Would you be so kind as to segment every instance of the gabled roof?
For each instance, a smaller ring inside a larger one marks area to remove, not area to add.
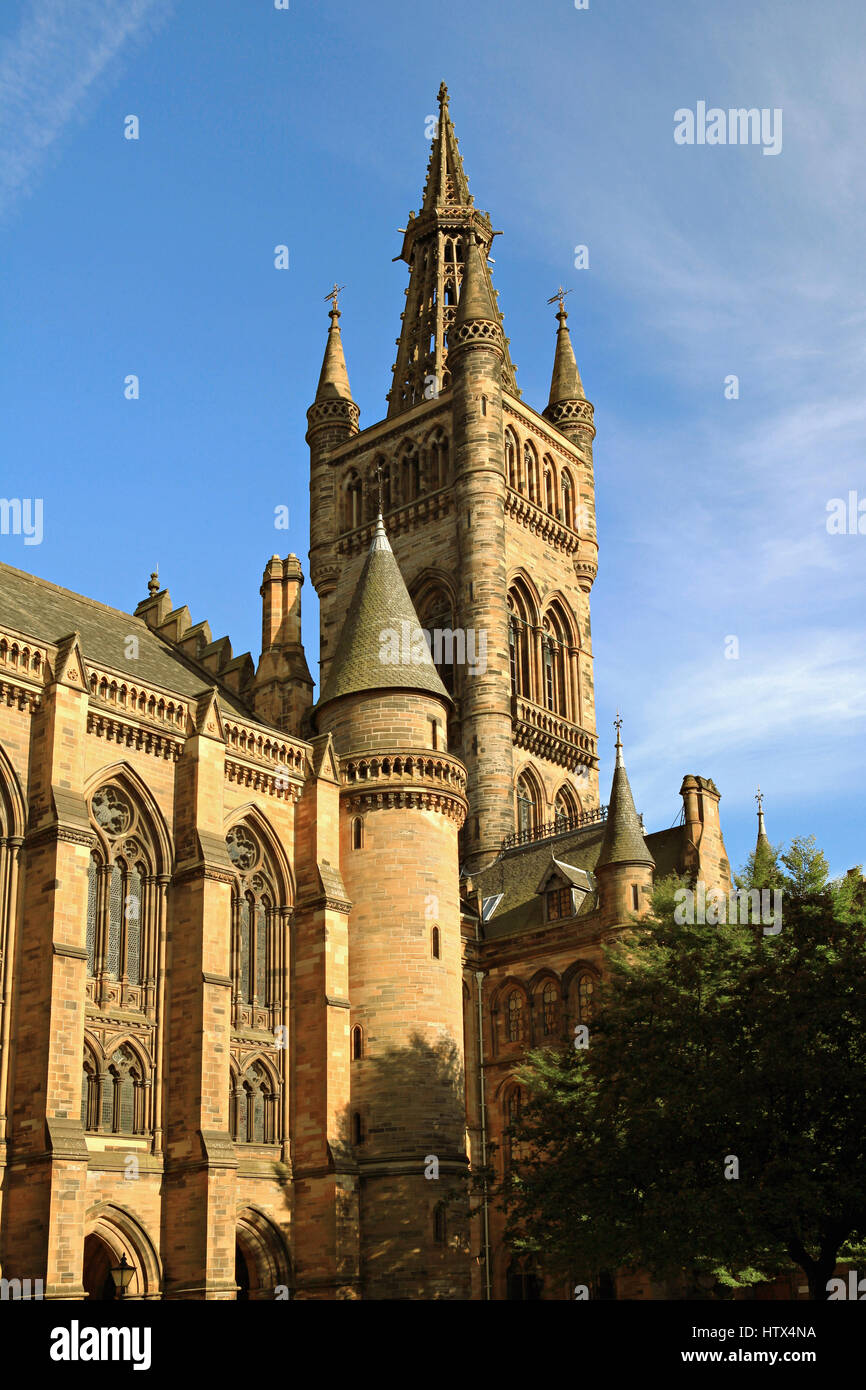
[[[551,860],[537,888],[536,893],[543,893],[551,881],[558,877],[570,885],[578,888],[584,892],[592,892],[595,886],[592,877],[585,869],[577,867],[557,859],[555,855],[551,855]]]
[[[435,667],[418,618],[390,544],[380,514],[364,567],[345,618],[342,630],[317,707],[317,713],[329,702],[339,697],[365,690],[413,689],[437,696],[450,703],[450,697]]]

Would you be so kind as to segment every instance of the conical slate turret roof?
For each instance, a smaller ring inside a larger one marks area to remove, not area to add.
[[[616,747],[616,761],[609,803],[605,835],[595,870],[611,864],[638,863],[653,866],[655,862],[647,846],[636,810],[622,755],[622,746],[618,729]]]
[[[398,565],[390,546],[380,513],[366,562],[347,613],[339,640],[317,708],[338,697],[365,690],[398,688],[420,690],[450,701],[450,697],[439,676],[422,633],[421,626]]]
[[[567,324],[567,313],[562,306],[556,316],[559,322],[549,400],[549,406],[572,400],[584,400],[585,396]]]

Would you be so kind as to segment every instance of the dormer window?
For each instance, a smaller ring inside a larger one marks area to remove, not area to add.
[[[558,887],[548,891],[546,895],[547,907],[547,919],[551,921],[572,917],[574,912],[573,890],[569,887]]]

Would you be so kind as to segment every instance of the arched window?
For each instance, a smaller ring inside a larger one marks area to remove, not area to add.
[[[538,462],[533,446],[527,441],[524,445],[523,456],[526,478],[527,492],[531,502],[536,503],[539,499],[538,474]]]
[[[506,1000],[506,1038],[509,1043],[518,1043],[524,1041],[525,1032],[524,1017],[524,998],[522,992],[517,989],[512,989],[509,993]]]
[[[434,490],[444,487],[448,481],[449,469],[449,449],[448,438],[440,428],[431,437],[429,443],[430,473],[430,487]]]
[[[569,787],[564,785],[557,791],[555,799],[555,818],[557,825],[563,829],[571,828],[573,822],[575,822],[580,813],[579,803]]]
[[[517,464],[518,454],[517,440],[511,430],[507,429],[505,433],[505,446],[506,474],[508,485],[515,490],[520,490]]]
[[[577,1022],[582,1023],[587,1023],[591,1020],[594,986],[592,975],[582,974],[578,980],[575,994],[577,1007]]]
[[[261,838],[247,822],[233,826],[226,836],[226,846],[236,874],[232,894],[232,950],[233,1022],[235,1027],[263,1028],[270,1032],[281,1023],[284,946],[281,925],[287,904],[283,901],[275,865]]]
[[[556,491],[554,466],[549,458],[545,458],[544,477],[544,494],[546,511],[552,516],[556,514]]]
[[[561,610],[554,603],[543,620],[542,643],[543,685],[543,702],[547,708],[567,718],[571,718],[570,701],[570,668],[572,649],[571,636]]]
[[[567,527],[574,530],[574,489],[570,474],[564,470],[561,479],[562,508],[563,520]]]
[[[533,657],[536,638],[537,619],[533,602],[524,585],[517,580],[508,592],[509,626],[509,648],[510,670],[512,692],[528,699],[533,699]]]
[[[555,1035],[559,1031],[558,1010],[558,1004],[559,996],[556,984],[548,979],[543,988],[542,995],[542,1028],[545,1036]]]
[[[513,1127],[519,1125],[522,1111],[522,1092],[520,1086],[513,1086],[507,1093],[505,1101],[505,1114],[504,1155],[506,1172],[510,1168],[514,1160],[519,1160],[522,1156],[522,1147],[511,1131]]]
[[[446,1215],[446,1208],[444,1202],[439,1202],[434,1209],[434,1241],[438,1244],[445,1244],[447,1236]]]
[[[94,1055],[89,1048],[85,1046],[83,1069],[82,1102],[81,1109],[81,1121],[85,1130],[94,1131],[98,1130],[101,1111],[100,1102],[100,1081],[98,1064]]]
[[[343,530],[354,530],[362,524],[362,482],[357,472],[353,470],[348,476],[345,486],[345,494],[343,524]]]
[[[431,655],[441,680],[450,694],[454,694],[457,687],[457,659],[458,652],[454,637],[453,611],[450,597],[440,583],[429,580],[413,597],[421,628],[431,634]]]
[[[358,1145],[364,1144],[365,1136],[363,1120],[360,1112],[355,1111],[353,1115],[352,1134],[353,1132],[353,1144]]]
[[[236,1093],[234,1141],[238,1143],[272,1144],[277,1142],[277,1115],[278,1091],[268,1070],[262,1063],[258,1062],[248,1068],[242,1077]]]
[[[420,462],[414,445],[409,445],[405,450],[401,462],[400,476],[401,502],[404,504],[416,499],[420,494],[421,489],[420,480]]]
[[[517,829],[522,834],[528,834],[541,825],[541,809],[539,792],[534,779],[524,772],[519,777],[517,783]]]
[[[441,950],[440,939],[440,930],[438,926],[433,925],[431,935],[431,943],[432,955],[434,959],[440,959]]]
[[[363,825],[361,817],[355,817],[352,821],[352,849],[357,850],[363,847]]]
[[[107,783],[91,794],[90,813],[98,832],[98,845],[89,863],[86,938],[88,974],[95,983],[88,991],[93,1002],[106,1001],[114,1005],[142,1010],[145,1006],[145,986],[153,984],[150,933],[161,930],[162,913],[155,870],[158,861],[152,825],[135,798],[115,783]],[[151,922],[150,932],[144,933],[146,923]]]
[[[89,1046],[85,1046],[81,1113],[83,1125],[87,1131],[111,1134],[139,1135],[147,1132],[149,1121],[147,1110],[148,1089],[145,1084],[145,1073],[139,1058],[132,1048],[124,1044],[117,1048],[101,1068]]]
[[[361,1060],[363,1056],[363,1032],[361,1026],[357,1025],[352,1028],[351,1043],[351,1056],[352,1060]]]

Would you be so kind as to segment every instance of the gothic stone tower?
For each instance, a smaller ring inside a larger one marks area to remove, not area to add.
[[[516,833],[530,840],[546,822],[578,823],[599,804],[589,599],[597,562],[592,452],[593,408],[584,395],[561,301],[550,401],[542,414],[522,402],[487,263],[495,230],[469,192],[443,85],[421,210],[410,214],[400,254],[411,270],[386,418],[360,432],[346,368],[335,302],[318,392],[308,414],[311,457],[311,577],[320,600],[321,681],[326,686],[341,626],[373,536],[381,477],[382,505],[391,544],[423,627],[431,634],[432,655],[453,703],[448,720],[448,746],[467,766],[469,809],[460,856],[465,869],[474,870],[495,859],[504,839]]]
[[[443,749],[449,698],[430,657],[380,515],[362,575],[349,608],[314,718],[319,730],[330,732],[340,764],[340,864],[349,902],[348,973],[351,1030],[349,1104],[343,1117],[340,1148],[358,1164],[361,1287],[363,1298],[465,1298],[470,1296],[465,1183],[467,1175],[463,1065],[463,1003],[457,837],[466,812],[465,769]],[[381,643],[383,633],[391,636],[390,650]]]

